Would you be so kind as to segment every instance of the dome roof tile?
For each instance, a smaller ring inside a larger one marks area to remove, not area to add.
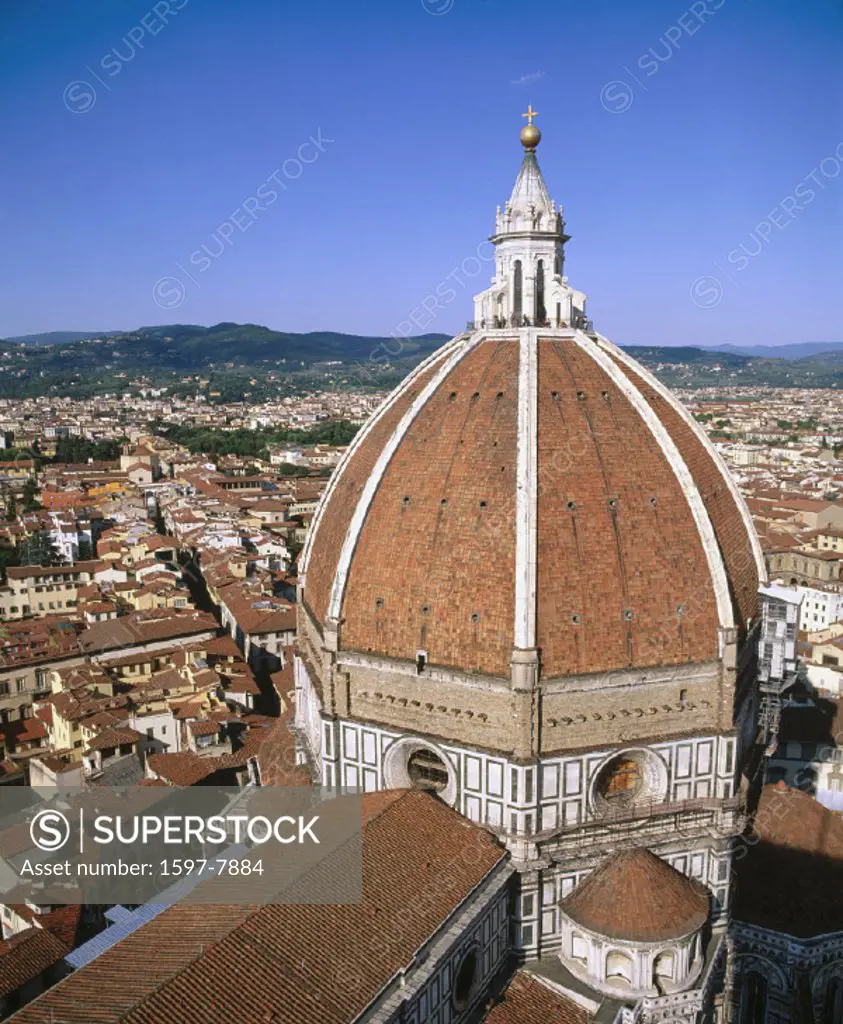
[[[609,938],[650,943],[679,938],[690,934],[702,926],[708,918],[710,903],[709,893],[702,884],[686,876],[647,849],[639,848],[620,852],[611,856],[585,878],[561,903],[561,909],[571,920],[590,931]]]
[[[710,442],[671,393],[627,355],[596,334],[526,329],[461,335],[429,359],[387,400],[338,466],[313,525],[303,559],[303,601],[320,628],[340,620],[340,648],[413,661],[422,649],[430,663],[507,678],[514,650],[538,648],[543,677],[715,660],[720,652],[719,628],[741,627],[754,615],[763,561],[746,508]]]

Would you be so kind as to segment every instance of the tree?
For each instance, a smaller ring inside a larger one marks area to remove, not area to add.
[[[79,542],[76,558],[76,561],[88,561],[94,559],[95,555],[92,544],[88,540],[84,539]]]
[[[23,487],[22,497],[23,501],[22,509],[24,513],[36,511],[42,508],[39,498],[39,489],[38,484],[35,478],[31,477],[26,482]]]
[[[19,561],[21,565],[47,565],[61,563],[61,558],[48,533],[39,531],[22,542],[19,548]]]
[[[82,438],[62,438],[56,445],[55,463],[85,463],[90,459],[97,461],[115,461],[120,457],[121,440],[110,440],[99,442],[92,442]]]
[[[15,566],[19,564],[19,553],[17,548],[12,547],[10,548],[0,548],[0,570],[5,577],[5,570],[10,566]]]

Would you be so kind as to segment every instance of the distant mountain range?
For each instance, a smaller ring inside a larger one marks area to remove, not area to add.
[[[241,325],[224,323],[208,328],[196,325],[179,325],[139,328],[137,332],[109,331],[58,331],[0,339],[0,342],[46,346],[99,338],[126,336],[133,333],[148,336],[160,336],[160,332],[182,338],[185,331],[200,335],[206,331],[218,336],[222,328],[230,330]],[[730,344],[702,346],[703,350],[737,354],[758,358],[796,360],[843,351],[843,342],[802,342],[775,346],[769,345],[742,346]],[[251,325],[242,325],[256,331],[264,331],[279,338],[312,339],[315,345],[323,345],[340,355],[345,354],[350,342],[352,347],[356,338],[361,337],[366,342],[380,342],[386,340],[394,347],[393,339],[367,338],[335,332],[314,332],[299,335],[272,331],[268,328]],[[413,340],[436,339],[448,339],[448,335],[430,334]],[[662,346],[666,348],[680,349],[684,346]],[[337,353],[334,344],[342,347],[342,351]]]
[[[210,327],[188,324],[142,327],[130,332],[103,332],[92,334],[77,332],[59,332],[0,340],[0,347],[25,342],[30,345],[58,347],[99,340],[109,348],[131,345],[132,362],[142,363],[146,356],[163,357],[168,364],[199,368],[213,361],[237,360],[244,361],[291,358],[300,360],[307,364],[324,360],[368,358],[373,350],[381,347],[386,355],[408,356],[420,351],[432,351],[451,336],[442,334],[428,334],[402,340],[401,346],[394,338],[368,337],[331,332],[289,333],[275,331],[261,325],[224,322]]]
[[[23,343],[33,345],[51,345],[102,337],[122,333],[118,331],[93,332],[58,331],[7,338],[1,341],[18,344]]]
[[[299,334],[274,331],[264,326],[252,324],[221,323],[211,327],[183,324],[143,327],[131,332],[72,336],[70,332],[30,336],[29,344],[43,350],[32,356],[38,360],[39,370],[66,369],[68,355],[72,353],[74,366],[96,368],[114,361],[121,370],[169,369],[184,371],[197,371],[221,364],[247,365],[285,362],[307,366],[322,362],[350,363],[372,360],[381,364],[419,358],[432,352],[448,339],[449,335],[431,334],[405,339],[370,337],[327,332]],[[0,340],[0,349],[19,344],[21,339]]]
[[[745,347],[728,344],[711,346],[711,350],[739,353],[747,356],[797,360],[823,354],[840,353],[843,349],[843,342],[824,343],[820,342],[806,342],[772,346],[749,346]]]
[[[199,374],[209,381],[209,390],[227,400],[258,400],[259,395],[277,394],[279,385],[308,388],[338,382],[368,384],[382,388],[392,387],[406,372],[450,338],[446,334],[429,334],[403,339],[361,336],[332,332],[288,333],[253,324],[220,323],[211,327],[183,324],[143,327],[134,331],[82,336],[80,331],[28,336],[25,346],[17,339],[0,340],[0,397],[49,394],[78,396],[124,389],[130,380],[143,377],[146,381],[192,392],[197,385],[189,380]],[[777,347],[750,347],[630,346],[626,350],[656,371],[670,386],[766,385],[784,387],[843,387],[843,343],[803,343]]]

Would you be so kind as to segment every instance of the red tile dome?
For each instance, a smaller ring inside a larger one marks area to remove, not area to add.
[[[601,936],[628,941],[657,942],[684,937],[699,929],[708,919],[710,904],[709,894],[703,885],[687,877],[647,849],[641,848],[613,854],[582,881],[561,903],[561,910],[575,923]]]
[[[334,474],[317,513],[302,559],[302,602],[319,629],[338,627],[340,648],[413,661],[422,650],[428,663],[508,678],[514,650],[537,650],[543,678],[717,659],[720,652],[719,629],[742,628],[755,616],[763,562],[748,512],[729,474],[702,430],[674,396],[637,362],[598,335],[577,330],[475,331],[447,343],[402,383],[361,431]]]

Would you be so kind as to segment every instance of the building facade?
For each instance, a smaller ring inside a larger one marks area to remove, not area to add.
[[[747,794],[742,768],[758,737],[757,647],[764,562],[748,513],[723,463],[694,419],[651,374],[590,327],[583,296],[562,273],[566,235],[561,211],[550,199],[534,153],[541,136],[532,124],[521,132],[525,155],[511,198],[495,222],[496,273],[491,287],[475,298],[475,323],[413,371],[360,432],[329,483],[303,552],[299,585],[296,722],[301,755],[319,782],[338,791],[425,787],[505,843],[518,873],[513,942],[517,955],[566,995],[584,988],[592,1009],[606,1005],[607,1020],[696,1022],[715,1018],[723,992],[734,836],[744,831]],[[582,921],[571,909],[596,878],[608,881],[602,896],[647,890],[650,920]],[[668,883],[697,897],[662,908],[659,894]],[[628,847],[637,856],[615,860]]]

